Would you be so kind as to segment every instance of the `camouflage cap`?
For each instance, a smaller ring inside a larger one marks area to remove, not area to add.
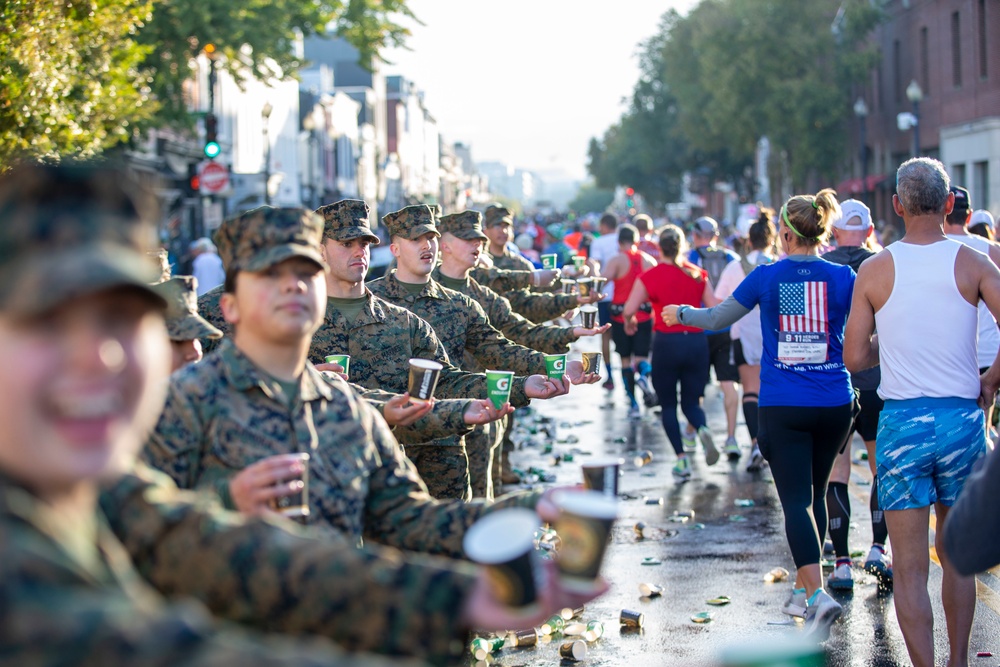
[[[482,230],[482,213],[472,210],[467,210],[461,212],[444,216],[439,219],[438,227],[441,233],[449,233],[460,239],[471,240],[476,239],[489,240]]]
[[[316,209],[316,213],[322,216],[325,222],[323,237],[341,241],[348,241],[360,238],[368,238],[374,246],[380,244],[380,239],[372,231],[368,219],[370,210],[366,203],[362,200],[345,199]]]
[[[223,332],[198,315],[197,302],[197,279],[192,276],[177,276],[153,285],[153,290],[160,294],[167,304],[166,317],[166,325],[169,337],[172,341],[186,341],[203,338],[218,339],[223,338]]]
[[[305,257],[325,269],[321,244],[323,229],[323,219],[316,213],[300,208],[277,208],[269,206],[262,206],[225,220],[215,233],[213,238],[226,270],[261,271],[293,257]]]
[[[110,288],[125,286],[141,289],[162,307],[163,300],[151,290],[149,283],[157,278],[158,271],[149,253],[157,248],[155,223],[158,218],[154,198],[122,169],[99,163],[64,163],[58,166],[29,164],[16,167],[0,177],[0,290],[0,311],[27,316],[43,313],[68,300]]]
[[[493,203],[486,207],[484,214],[484,221],[483,223],[485,227],[497,226],[504,223],[513,224],[513,217],[511,211],[501,204],[497,203]]]
[[[441,236],[435,224],[435,216],[431,207],[427,205],[410,205],[398,211],[389,213],[382,218],[387,227],[391,237],[399,236],[408,239],[415,239],[429,232]]]

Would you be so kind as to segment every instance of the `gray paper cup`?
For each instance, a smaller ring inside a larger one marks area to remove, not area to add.
[[[584,373],[600,373],[602,362],[602,352],[585,352],[580,355]]]
[[[427,403],[432,399],[443,365],[435,361],[423,359],[409,359],[409,373],[408,390],[411,401],[419,403]]]
[[[572,279],[562,278],[561,282],[563,294],[567,295],[571,295],[576,293],[577,281]]]
[[[586,297],[590,296],[591,291],[593,286],[593,279],[588,277],[577,279],[577,285],[578,291],[581,296]]]
[[[303,462],[303,471],[300,477],[292,477],[280,481],[279,484],[284,484],[299,479],[303,482],[302,488],[294,494],[270,500],[272,510],[281,515],[290,518],[307,517],[310,513],[308,498],[309,474],[309,465],[310,455],[306,453],[295,453],[297,454],[280,455],[284,458],[291,460],[299,460]]]
[[[526,608],[537,604],[537,589],[536,582],[538,563],[534,542],[534,534],[540,526],[540,520],[535,512],[522,508],[512,508],[492,512],[482,517],[468,529],[463,540],[463,546],[466,556],[472,561],[485,567],[489,584],[496,599],[509,607]]]
[[[581,321],[584,328],[591,329],[595,327],[597,323],[598,309],[593,306],[584,306],[580,308]]]
[[[617,501],[597,491],[573,491],[567,490],[553,493],[552,499],[561,512],[559,518],[555,523],[555,528],[561,540],[557,563],[562,583],[567,589],[580,592],[592,591],[599,575],[612,527],[617,516]]]

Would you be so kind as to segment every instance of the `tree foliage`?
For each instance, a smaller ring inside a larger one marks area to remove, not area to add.
[[[580,186],[575,196],[568,204],[570,210],[580,215],[592,212],[603,212],[611,205],[614,199],[614,191],[610,189],[601,188],[591,183],[586,183]]]
[[[292,76],[300,64],[292,48],[298,37],[332,28],[359,49],[363,63],[388,45],[400,45],[410,32],[396,20],[413,17],[404,0],[0,0],[0,168],[21,156],[56,156],[92,154],[126,140],[139,128],[149,125],[190,123],[182,91],[184,82],[192,76],[195,58],[209,42],[216,47],[219,65],[231,71],[238,80],[249,75],[264,79]]]
[[[135,122],[147,119],[157,110],[148,95],[148,82],[141,66],[148,51],[136,42],[135,33],[150,16],[150,0],[113,0],[61,2],[42,0],[0,0],[0,169],[21,156],[88,155],[128,137]]]
[[[641,74],[631,106],[618,123],[607,130],[602,141],[591,141],[590,170],[601,185],[630,184],[652,202],[663,202],[663,191],[648,181],[675,182],[684,171],[695,171],[733,182],[752,164],[758,138],[768,136],[775,154],[783,157],[795,187],[802,187],[813,177],[834,175],[848,147],[847,132],[854,87],[863,84],[876,56],[863,42],[882,15],[865,0],[703,0],[684,17],[671,10],[663,16],[657,34],[641,46]],[[659,176],[636,173],[649,169],[660,170]]]

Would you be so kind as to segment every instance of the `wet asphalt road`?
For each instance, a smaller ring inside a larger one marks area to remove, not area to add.
[[[800,638],[801,630],[779,611],[791,588],[790,582],[765,583],[762,576],[777,565],[795,572],[783,531],[782,515],[769,471],[746,473],[749,440],[740,414],[737,437],[745,451],[739,464],[722,460],[709,469],[701,453],[695,454],[692,480],[677,485],[670,474],[674,456],[656,414],[647,411],[639,421],[630,421],[619,377],[611,393],[598,386],[574,387],[569,396],[534,403],[534,414],[520,420],[526,427],[539,417],[549,417],[556,430],[552,454],[543,453],[548,437],[521,432],[523,446],[511,457],[516,468],[538,467],[555,476],[557,485],[580,482],[580,462],[591,456],[614,455],[627,459],[620,482],[620,513],[603,571],[613,590],[588,605],[582,620],[600,619],[606,628],[603,638],[591,644],[584,664],[610,666],[717,665],[722,651],[762,645],[777,646]],[[890,594],[879,593],[875,580],[860,569],[864,554],[856,560],[854,593],[836,596],[845,610],[825,645],[828,666],[891,667],[909,664]],[[1000,665],[1000,579],[990,574],[981,575],[970,662],[975,666]],[[871,538],[868,496],[871,481],[866,461],[853,465],[851,549],[867,553]],[[531,649],[505,648],[490,659],[501,666],[559,664],[558,646],[566,640],[558,636]],[[937,664],[944,665],[948,654],[940,597],[941,569],[932,562],[929,585],[935,615]],[[712,385],[706,391],[705,408],[720,450],[726,435],[721,393]],[[642,632],[621,631],[618,620],[622,608],[645,614]],[[641,598],[637,585],[644,582],[661,584],[666,590],[661,598]],[[638,469],[633,462],[634,454],[643,450],[653,451],[653,462]],[[699,612],[713,612],[712,622],[697,625],[690,618]],[[694,510],[694,519],[685,523],[672,521],[674,513]],[[732,603],[721,607],[709,606],[705,600],[725,595]],[[633,528],[637,520],[646,523],[645,538],[639,538]],[[574,460],[553,465],[553,456],[573,453]],[[584,341],[580,349],[599,350],[595,341]],[[736,499],[753,499],[753,507],[736,506]],[[997,657],[976,657],[977,652],[994,652]],[[647,557],[659,560],[659,565],[642,564]],[[863,450],[863,443],[855,437],[855,452]]]

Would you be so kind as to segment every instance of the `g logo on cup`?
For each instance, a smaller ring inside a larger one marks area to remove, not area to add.
[[[504,392],[508,391],[509,389],[510,382],[508,378],[502,378],[497,381],[497,390]]]
[[[565,366],[565,359],[559,359],[554,362],[554,369],[558,371],[563,371]]]

